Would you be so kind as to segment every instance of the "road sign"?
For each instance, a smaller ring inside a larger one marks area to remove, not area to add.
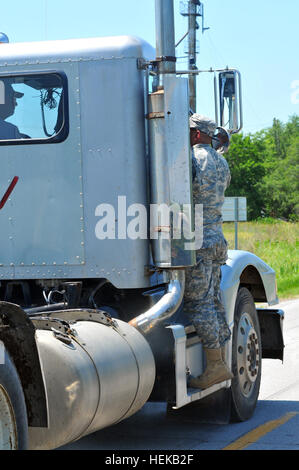
[[[222,211],[223,217],[223,222],[236,222],[247,221],[247,197],[226,197],[225,200]]]
[[[238,222],[247,221],[247,197],[226,197],[223,206],[222,210],[223,222],[235,222],[235,249],[238,250]]]

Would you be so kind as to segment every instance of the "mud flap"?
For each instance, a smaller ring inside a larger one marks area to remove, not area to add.
[[[262,346],[262,358],[265,359],[267,358],[272,359],[279,359],[283,361],[284,350],[283,329],[284,312],[282,310],[268,309],[257,309],[257,312],[260,326]]]

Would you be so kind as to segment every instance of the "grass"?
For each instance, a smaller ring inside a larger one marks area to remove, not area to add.
[[[278,289],[278,295],[280,299],[285,299],[299,297],[299,223],[294,223],[271,219],[257,221],[238,224],[238,249],[251,252],[258,256],[275,270]],[[234,223],[224,223],[223,228],[224,234],[229,244],[230,249],[235,249],[235,227]]]

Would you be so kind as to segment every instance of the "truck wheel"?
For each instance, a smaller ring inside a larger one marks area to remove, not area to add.
[[[7,352],[5,352],[5,357],[4,364],[0,364],[0,450],[25,450],[28,446],[28,428],[26,407],[21,383],[16,369]]]
[[[232,402],[231,409],[231,421],[246,421],[253,415],[256,405],[259,393],[261,377],[261,362],[262,354],[261,337],[258,318],[253,298],[250,292],[245,288],[241,288],[238,293],[235,307],[234,324],[232,347],[232,369],[234,376],[231,385]]]

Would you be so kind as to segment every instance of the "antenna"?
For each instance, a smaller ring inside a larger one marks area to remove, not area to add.
[[[43,0],[45,1],[44,12],[44,19],[45,35],[45,40],[47,40],[48,33],[47,29],[47,25],[48,9],[48,0]]]

